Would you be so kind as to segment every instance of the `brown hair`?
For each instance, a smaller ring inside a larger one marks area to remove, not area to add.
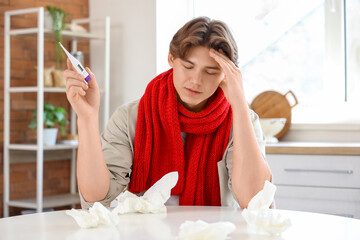
[[[197,46],[202,46],[212,48],[218,51],[221,49],[226,56],[237,66],[238,56],[238,51],[236,43],[232,35],[230,30],[227,25],[223,22],[216,20],[211,20],[207,17],[198,17],[188,22],[181,28],[177,32],[173,37],[170,46],[170,51],[171,55],[175,58],[179,58],[183,59],[191,48]]]

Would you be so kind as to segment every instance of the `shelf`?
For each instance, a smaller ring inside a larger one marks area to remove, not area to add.
[[[36,92],[38,91],[38,87],[34,86],[35,87],[11,87],[9,88],[9,92],[13,93],[28,92]],[[44,87],[44,92],[60,93],[64,93],[66,92],[66,88],[58,87]],[[100,94],[105,92],[104,89],[99,89]]]
[[[39,147],[35,144],[10,144],[8,147],[9,150],[25,150],[36,151],[38,148]],[[79,146],[76,145],[75,145],[57,144],[53,146],[43,146],[43,150],[60,150],[75,149]]]
[[[13,93],[16,92],[36,92],[38,91],[38,87],[34,86],[35,87],[10,87],[9,91]],[[65,93],[66,91],[66,89],[65,88],[57,87],[44,87],[44,92],[54,92]]]
[[[80,198],[78,193],[73,193],[75,194],[67,193],[69,194],[65,194],[49,196],[43,198],[43,208],[47,208],[65,206],[75,204],[79,204],[80,202]],[[11,206],[17,207],[32,208],[36,209],[37,207],[36,198],[28,198],[30,199],[25,199],[13,200],[9,201],[8,205]]]
[[[45,45],[44,38],[54,39],[55,33],[50,29],[44,29],[44,7],[33,8],[5,11],[4,18],[4,112],[4,142],[3,153],[4,157],[3,164],[4,191],[3,198],[4,207],[3,216],[5,217],[9,216],[9,206],[16,206],[21,207],[34,208],[38,211],[42,211],[46,208],[52,207],[69,205],[80,202],[78,194],[67,194],[58,196],[44,197],[43,192],[44,160],[54,160],[60,157],[63,159],[71,159],[70,164],[70,193],[74,193],[76,190],[76,150],[79,146],[61,143],[53,146],[39,145],[36,142],[32,144],[11,144],[10,140],[11,118],[11,99],[15,93],[24,93],[24,92],[37,94],[36,104],[38,109],[42,109],[44,104],[45,97],[44,93],[66,93],[65,87],[45,87],[43,80],[43,69],[45,65],[46,56],[44,55]],[[37,40],[37,49],[36,53],[37,59],[36,64],[34,63],[39,71],[37,74],[37,85],[31,86],[17,86],[11,83],[11,36],[30,36]],[[84,33],[74,32],[67,30],[62,31],[62,38],[70,41],[74,52],[77,48],[78,40],[84,40],[88,41],[93,39],[103,41],[105,49],[104,52],[104,77],[101,76],[103,89],[99,90],[103,98],[102,105],[104,122],[103,123],[105,129],[109,114],[110,70],[110,17],[105,17],[104,31],[93,33],[88,32]],[[10,164],[15,163],[14,159],[19,156],[22,160],[27,159],[31,161],[36,161],[36,198],[30,199],[10,200],[10,189],[14,186],[10,186]],[[37,27],[31,28],[12,28],[11,23],[11,18],[16,15],[31,14],[36,12],[38,21]],[[70,132],[76,134],[76,113],[72,110],[71,117],[71,127]],[[95,20],[87,19],[74,19],[74,23],[89,23]],[[43,122],[43,116],[40,116],[39,122]]]
[[[326,155],[360,155],[360,143],[352,142],[347,143],[343,142],[335,143],[337,142],[278,142],[280,143],[266,144],[266,154],[303,154]]]
[[[63,39],[75,40],[77,39],[81,40],[82,39],[95,39],[106,40],[105,35],[88,33],[82,33],[74,32],[66,30],[62,30],[62,35]],[[11,36],[24,35],[35,35],[39,32],[39,28],[27,28],[23,29],[19,29],[11,30],[9,32]],[[52,37],[54,36],[54,32],[52,30],[48,29],[44,29],[44,35],[47,36]]]

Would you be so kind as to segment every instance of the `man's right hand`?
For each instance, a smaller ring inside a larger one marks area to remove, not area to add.
[[[71,63],[69,59],[67,59],[67,70],[64,71],[64,75],[66,80],[66,94],[69,101],[72,107],[76,113],[79,119],[98,118],[99,109],[100,103],[100,97],[99,88],[95,76],[87,66],[85,69],[91,77],[91,80],[87,83],[84,78],[82,74],[78,73]]]

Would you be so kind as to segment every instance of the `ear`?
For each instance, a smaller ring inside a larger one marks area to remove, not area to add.
[[[174,65],[174,59],[175,59],[169,51],[168,58],[168,62],[169,64],[173,69]]]

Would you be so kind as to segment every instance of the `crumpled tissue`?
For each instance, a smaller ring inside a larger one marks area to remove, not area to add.
[[[171,190],[176,184],[178,180],[178,172],[171,172],[165,175],[144,193],[144,195],[139,197],[132,193],[128,191],[126,191],[120,194],[117,199],[119,204],[114,208],[113,212],[121,214],[133,212],[148,213],[157,213],[166,212],[166,206],[164,205],[169,198],[171,194]]]
[[[83,210],[67,210],[66,214],[74,218],[75,220],[81,228],[87,228],[96,227],[100,224],[114,226],[119,223],[119,218],[118,214],[137,212],[144,213],[162,213],[166,212],[166,206],[164,205],[171,195],[171,190],[176,184],[178,180],[178,172],[172,172],[165,175],[143,194],[145,195],[139,197],[128,191],[121,193],[118,197],[118,206],[111,211],[98,202],[95,202],[93,206],[89,208],[89,211]]]
[[[290,219],[284,219],[280,214],[275,212],[274,210],[270,210],[269,208],[273,201],[276,190],[276,186],[269,181],[265,181],[264,188],[255,195],[250,201],[248,205],[248,208],[243,210],[242,215],[245,219],[249,226],[258,233],[264,233],[272,235],[279,235],[291,226],[291,223]]]
[[[234,224],[230,222],[218,222],[210,224],[201,220],[195,221],[197,222],[191,221],[187,221],[180,225],[180,230],[179,235],[177,239],[182,240],[205,240],[209,239],[214,240],[222,240],[227,239],[227,235],[233,232],[237,228]]]
[[[119,219],[117,214],[110,211],[100,203],[99,202],[95,202],[93,206],[88,210],[90,211],[82,210],[77,210],[73,209],[69,210],[66,211],[66,214],[74,218],[75,220],[81,228],[89,228],[96,227],[100,224],[106,225],[113,226],[117,225],[119,223]]]

